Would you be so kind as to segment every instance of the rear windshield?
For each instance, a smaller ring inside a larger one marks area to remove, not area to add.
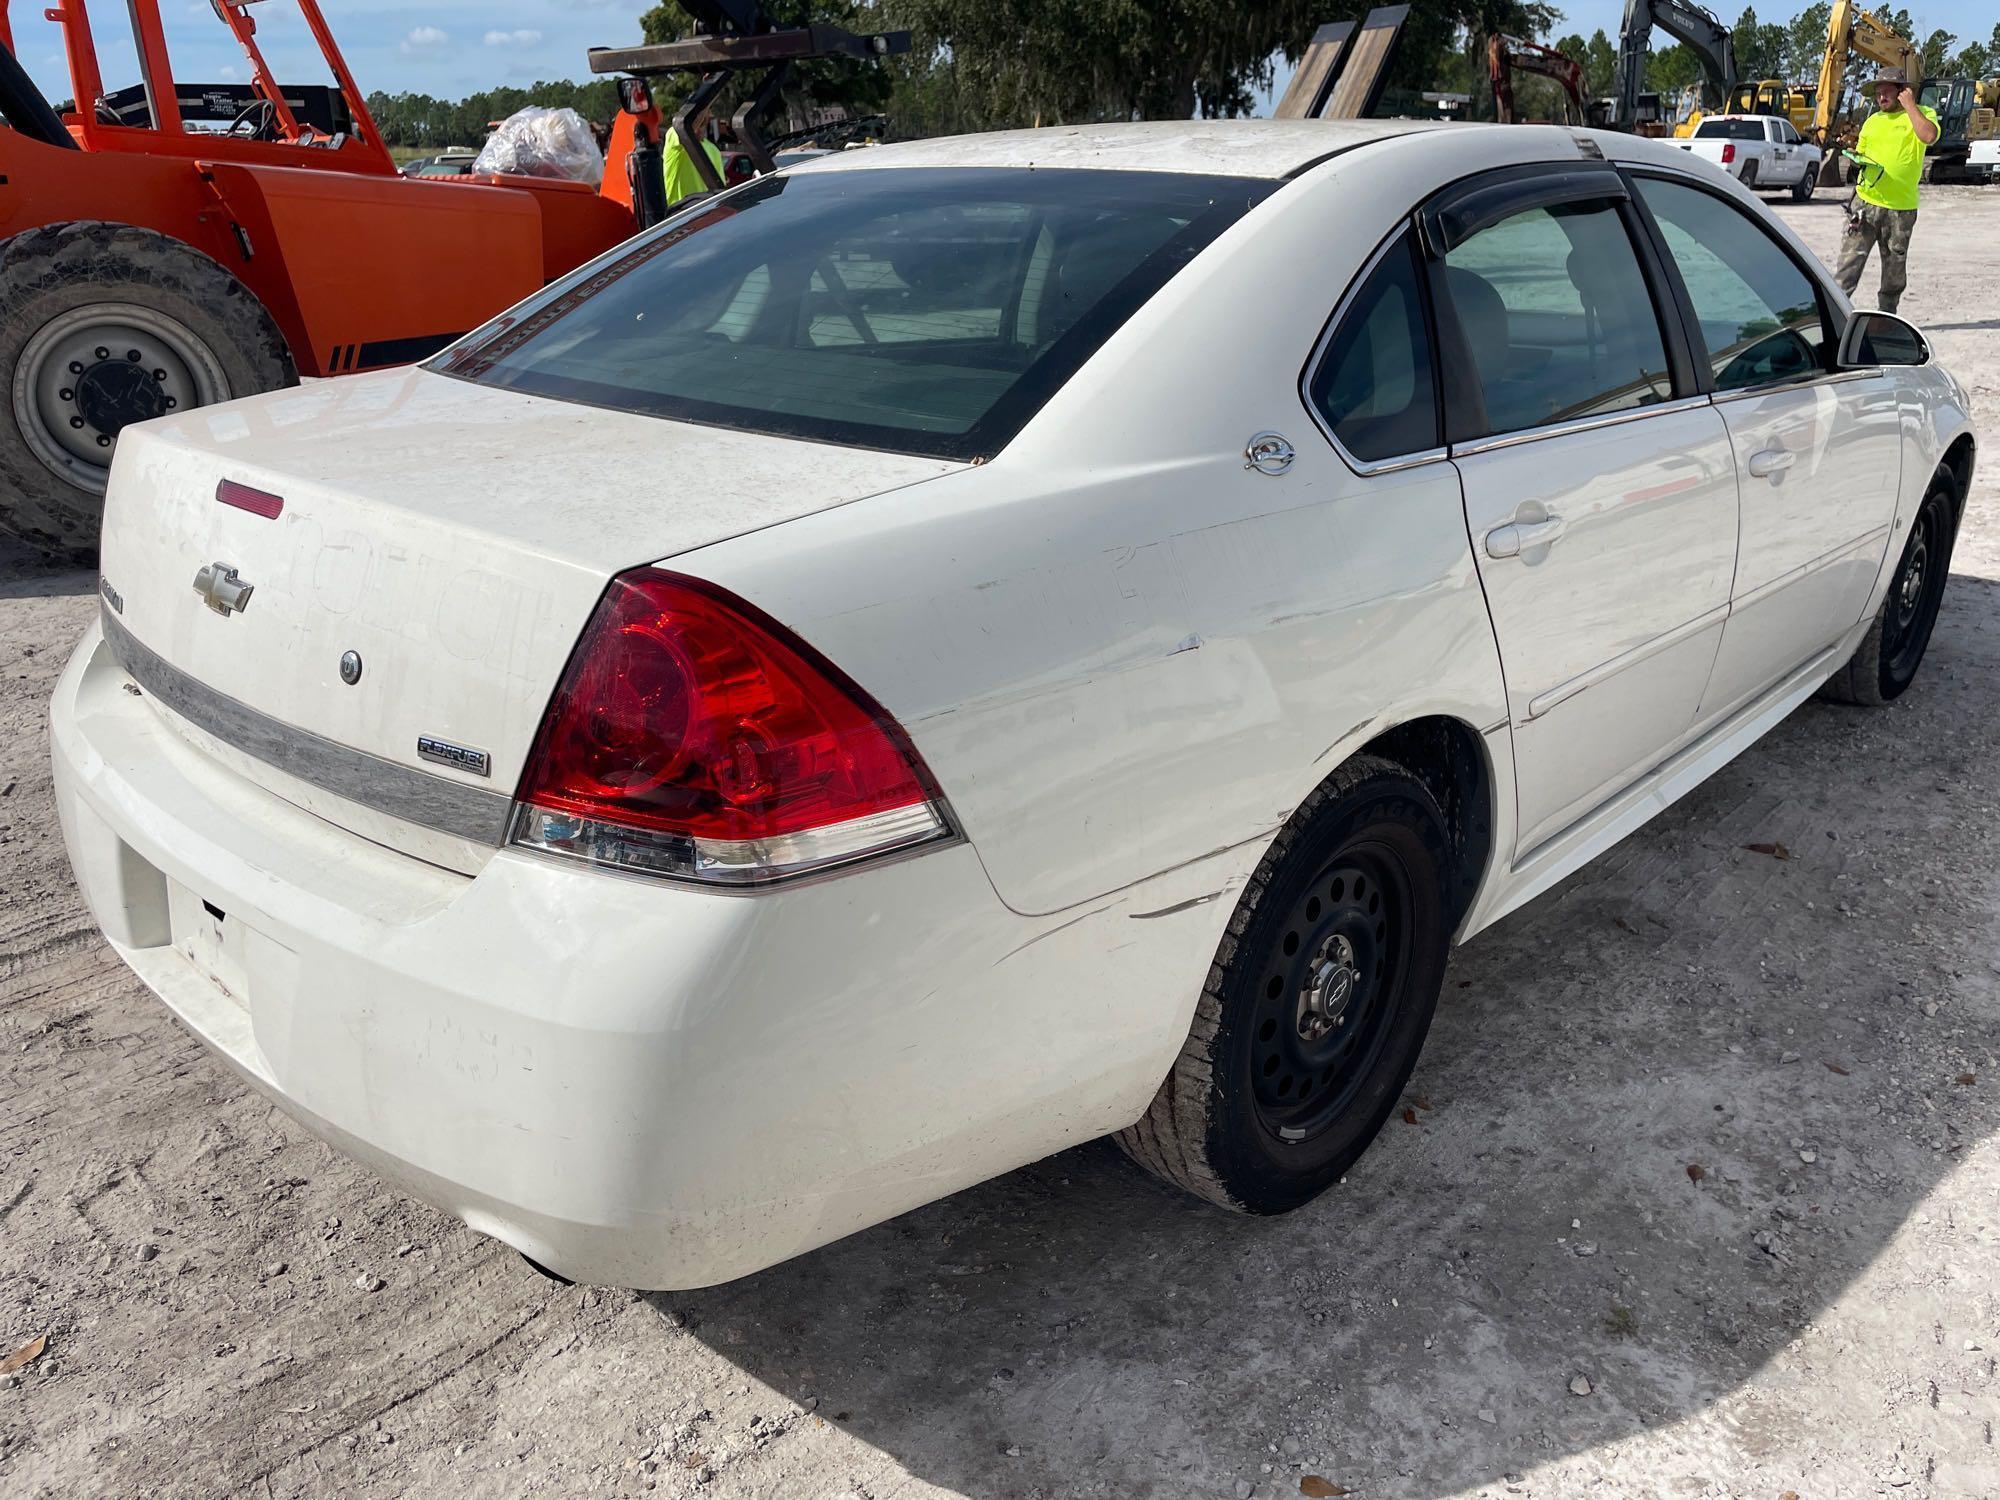
[[[1696,138],[1708,139],[1749,140],[1766,140],[1765,123],[1761,120],[1735,119],[1705,120],[1698,125],[1695,132]]]
[[[1158,173],[1075,170],[890,168],[771,176],[708,202],[639,239],[617,257],[569,278],[440,355],[430,368],[480,383],[612,409],[825,441],[958,459],[995,453],[1108,336],[1206,244],[1278,185],[1265,180]]]

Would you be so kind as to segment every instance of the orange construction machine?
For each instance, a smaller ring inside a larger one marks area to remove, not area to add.
[[[131,423],[276,387],[419,360],[663,215],[658,169],[665,123],[640,78],[628,78],[603,183],[521,175],[418,179],[401,176],[315,0],[291,0],[331,73],[324,85],[280,84],[259,47],[256,13],[276,0],[209,0],[248,63],[248,82],[187,84],[174,76],[158,0],[126,0],[141,77],[137,85],[106,91],[86,0],[65,0],[43,13],[61,29],[75,102],[54,108],[17,62],[7,7],[0,1],[0,528],[49,550],[80,557],[93,552],[107,471],[119,431]],[[862,39],[779,32],[753,0],[688,6],[714,15],[690,43],[629,59],[647,73],[742,68],[750,59],[717,56],[746,48],[768,67],[778,56],[871,55]]]

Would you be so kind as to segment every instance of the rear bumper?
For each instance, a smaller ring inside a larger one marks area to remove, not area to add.
[[[474,876],[441,870],[332,826],[224,768],[197,749],[124,676],[93,627],[63,676],[51,708],[57,803],[71,858],[92,913],[133,970],[209,1045],[314,1132],[477,1229],[580,1281],[682,1289],[743,1275],[1137,1117],[1184,1036],[1202,966],[1188,963],[1172,996],[1149,961],[1127,962],[1128,995],[1097,991],[1087,1016],[1074,1003],[1100,981],[1087,957],[1106,946],[1097,920],[1023,919],[1001,905],[971,848],[960,845],[775,892],[713,893],[572,867],[525,853],[497,851]]]

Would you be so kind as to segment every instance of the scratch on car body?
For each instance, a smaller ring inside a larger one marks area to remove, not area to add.
[[[1040,933],[1005,953],[992,965],[995,967],[1040,942],[1059,933],[1064,930],[1099,914],[1109,907],[1103,906],[1084,913],[1052,928]]]
[[[1376,716],[1370,716],[1344,731],[1326,746],[1314,760],[1313,764],[1317,765],[1342,744],[1358,736],[1375,722]]]
[[[1176,903],[1156,911],[1132,913],[1128,914],[1132,920],[1145,920],[1168,916],[1206,904],[1219,898],[1224,894],[1223,889]]]

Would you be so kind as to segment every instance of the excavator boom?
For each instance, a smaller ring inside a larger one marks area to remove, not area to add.
[[[1657,27],[1694,52],[1702,69],[1705,101],[1711,107],[1723,107],[1739,81],[1730,31],[1716,16],[1690,0],[1627,0],[1620,36],[1613,106],[1613,124],[1624,131],[1636,128],[1652,31]]]

